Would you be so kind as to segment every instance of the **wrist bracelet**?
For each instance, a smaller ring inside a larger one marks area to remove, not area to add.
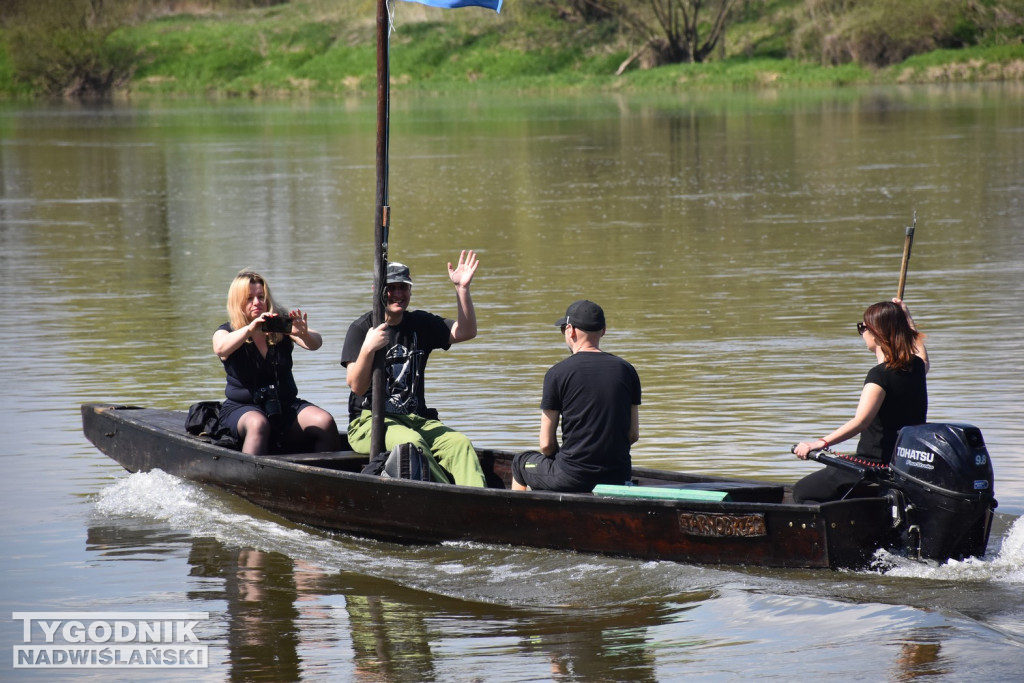
[[[830,444],[829,443],[825,438],[820,438],[824,445],[823,447],[826,448],[828,448]]]

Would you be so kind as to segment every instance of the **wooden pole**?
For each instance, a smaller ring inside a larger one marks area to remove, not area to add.
[[[387,9],[387,0],[377,0],[377,135],[376,158],[376,188],[374,226],[374,274],[372,324],[376,327],[384,322],[384,312],[390,217],[390,208],[388,204],[389,101],[389,17]],[[375,355],[371,381],[372,401],[371,443],[370,452],[371,457],[385,450],[385,436],[384,413],[386,382],[384,371],[385,350],[380,350]]]
[[[903,299],[907,273],[916,223],[916,210],[913,217],[913,225],[907,227],[899,280],[897,298]]]

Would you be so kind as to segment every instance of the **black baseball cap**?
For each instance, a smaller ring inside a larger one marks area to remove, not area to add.
[[[597,304],[588,300],[579,300],[572,303],[568,308],[564,317],[558,320],[554,325],[560,328],[566,325],[571,325],[578,329],[586,331],[599,331],[606,328],[605,316],[602,308]]]
[[[387,268],[385,284],[403,283],[413,285],[411,278],[409,267],[404,264],[396,262],[389,262]]]

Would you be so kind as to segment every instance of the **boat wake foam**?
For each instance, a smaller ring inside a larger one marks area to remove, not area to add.
[[[961,561],[951,560],[941,564],[933,562],[921,562],[880,550],[876,555],[871,568],[891,576],[953,581],[974,580],[984,580],[1012,584],[1024,584],[1024,517],[1018,517],[1012,524],[1001,541],[999,550],[994,556],[985,558],[971,557]]]
[[[212,491],[159,470],[146,473],[135,473],[121,479],[99,492],[94,509],[96,514],[107,517],[150,520],[188,531],[193,537],[212,537],[224,543],[263,551],[284,553],[296,559],[315,562],[326,569],[336,569],[355,559],[342,552],[343,557],[338,557],[340,548],[335,538],[322,536],[279,519],[267,519],[230,510],[227,503]],[[231,503],[248,504],[233,498]],[[259,514],[261,509],[253,507],[253,512]]]

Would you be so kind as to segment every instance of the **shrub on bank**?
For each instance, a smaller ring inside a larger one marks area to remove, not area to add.
[[[4,21],[7,26],[4,42],[11,67],[12,86],[16,88],[20,85],[44,96],[66,96],[87,99],[105,96],[112,90],[128,82],[133,68],[133,58],[130,49],[108,39],[125,20],[131,0],[109,0],[105,3],[85,0],[11,0],[4,11]]]
[[[995,45],[1013,42],[1020,44],[1024,33],[1024,0],[989,0],[985,2],[968,2],[964,0],[862,0],[854,2],[839,0],[807,0],[798,11],[792,42],[792,55],[799,59],[819,60],[822,64],[834,65],[852,62],[871,67],[891,66],[913,56],[941,49],[957,49],[980,45]]]

